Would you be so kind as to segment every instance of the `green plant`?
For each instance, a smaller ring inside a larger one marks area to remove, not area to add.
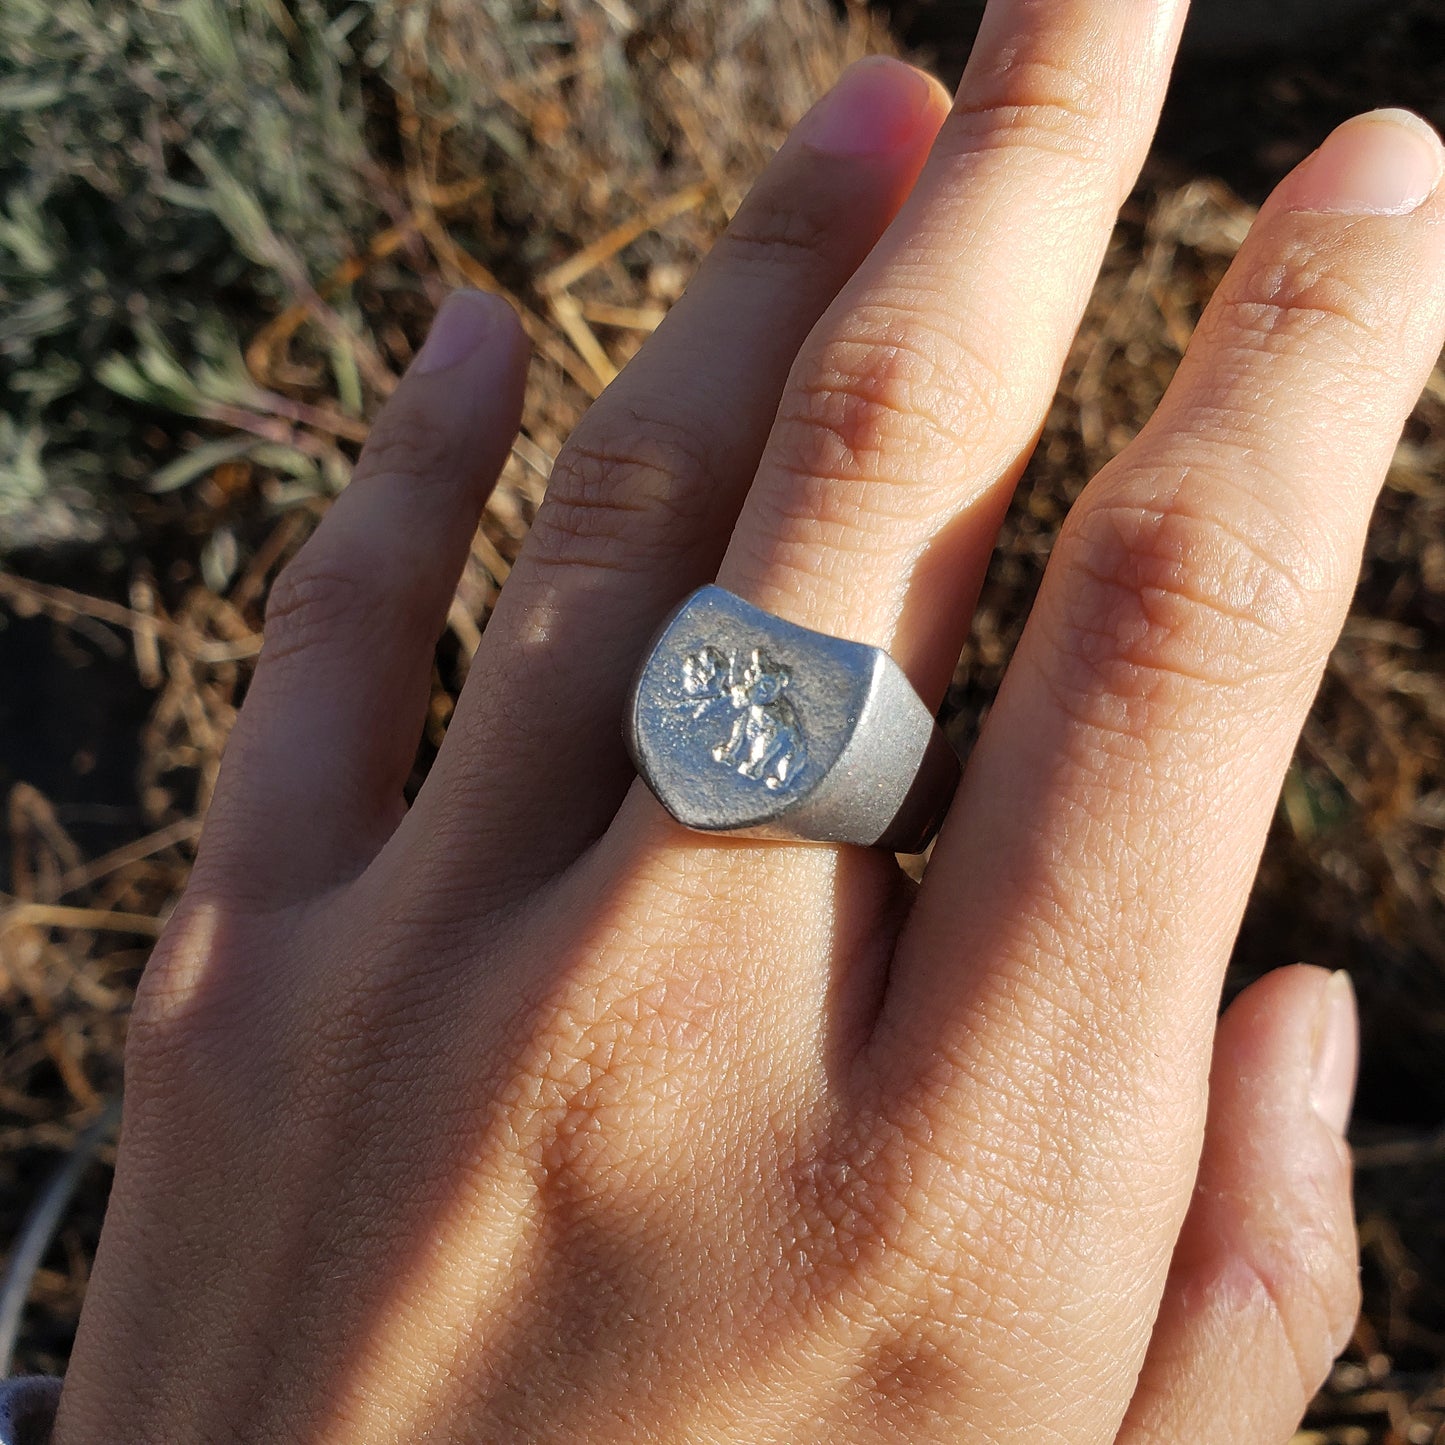
[[[173,411],[203,417],[246,403],[237,337],[288,302],[310,294],[377,220],[377,191],[366,147],[360,50],[388,12],[389,0],[31,0],[6,0],[0,7],[0,457],[0,553],[18,546],[95,535],[109,496],[148,477],[164,456],[137,456],[141,423]],[[343,316],[331,364],[353,371]],[[357,394],[353,376],[332,384],[342,397]]]

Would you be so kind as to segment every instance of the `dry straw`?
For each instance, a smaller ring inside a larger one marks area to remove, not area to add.
[[[465,284],[506,292],[519,308],[537,350],[523,430],[472,548],[439,656],[423,766],[543,493],[553,457],[585,408],[657,325],[784,131],[852,57],[892,45],[869,12],[813,0],[718,5],[697,0],[441,0],[356,5],[250,0],[7,0],[0,8],[0,153],[26,154],[29,169],[0,171],[0,299],[8,312],[0,393],[0,528],[107,538],[119,548],[61,577],[50,562],[0,573],[0,604],[16,619],[46,619],[57,649],[113,659],[150,691],[128,840],[88,857],[63,809],[25,783],[8,793],[8,892],[0,901],[0,1229],[11,1239],[46,1173],[117,1095],[126,1009],[150,940],[183,886],[222,749],[258,645],[267,586],[314,526],[447,289]],[[1355,967],[1373,1049],[1404,1081],[1436,1078],[1445,1024],[1445,485],[1445,381],[1436,375],[1401,448],[1371,540],[1361,593],[1292,769],[1241,949],[1240,975],[1298,957]],[[996,687],[1064,513],[1086,478],[1133,436],[1156,403],[1253,212],[1220,182],[1158,171],[1127,206],[1038,450],[1010,516],[948,704],[956,737],[965,746]],[[1369,1308],[1350,1359],[1315,1415],[1320,1442],[1424,1440],[1445,1415],[1431,1370],[1445,1355],[1445,1239],[1435,1206],[1440,1138],[1425,1121],[1360,1137]],[[58,1366],[78,1307],[104,1194],[90,1174],[33,1284],[21,1363]]]

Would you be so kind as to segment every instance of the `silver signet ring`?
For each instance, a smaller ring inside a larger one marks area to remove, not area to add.
[[[634,682],[626,713],[627,745],[637,769],[669,814],[691,829],[748,836],[877,846],[901,853],[920,853],[937,832],[958,783],[960,763],[927,707],[895,661],[883,650],[791,624],[712,584],[693,593],[666,621]]]

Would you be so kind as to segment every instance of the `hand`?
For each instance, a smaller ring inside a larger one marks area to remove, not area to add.
[[[146,974],[134,1019],[120,1165],[56,1441],[563,1442],[1284,1441],[1349,1330],[1357,1295],[1343,1127],[1354,1073],[1349,989],[1308,967],[1268,976],[1215,1023],[1221,976],[1286,764],[1347,602],[1375,489],[1445,331],[1440,145],[1418,121],[1354,120],[1281,185],[1222,286],[1158,415],[1078,502],[920,888],[881,853],[687,834],[632,779],[618,739],[624,689],[660,617],[709,578],[788,619],[889,648],[931,702],[948,681],[1008,496],[1042,421],[1118,208],[1148,142],[1183,12],[1178,0],[994,0],[958,100],[893,61],[856,67],[787,142],[663,328],[577,429],[488,628],[441,755],[409,812],[400,799],[426,704],[431,651],[484,498],[516,428],[526,359],[519,327],[495,298],[456,296],[377,426],[355,479],[272,593],[264,655],[232,743],[194,877]]]

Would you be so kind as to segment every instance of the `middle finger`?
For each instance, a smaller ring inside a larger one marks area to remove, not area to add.
[[[1121,203],[1131,186],[1152,135],[1186,6],[1183,0],[992,0],[953,108],[909,202],[812,334],[793,366],[771,437],[718,579],[723,585],[791,621],[890,649],[930,702],[940,696],[957,657],[1010,491],[1042,424]]]
[[[763,447],[789,367],[810,330],[892,219],[918,174],[949,105],[944,88],[901,62],[872,58],[853,67],[793,131],[659,330],[584,418],[557,460],[542,509],[491,619],[442,752],[405,828],[416,837],[458,839],[469,877],[483,876],[494,895],[566,863],[610,823],[633,775],[622,748],[621,713],[628,677],[649,636],[678,599],[713,575]]]

